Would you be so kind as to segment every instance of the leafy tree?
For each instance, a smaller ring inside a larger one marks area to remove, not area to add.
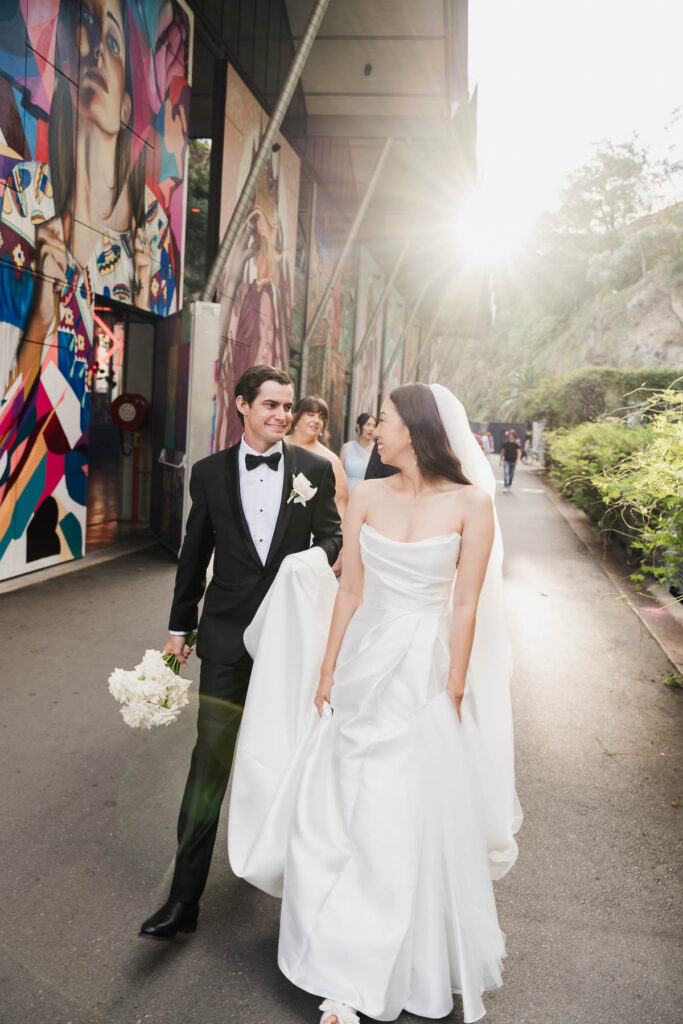
[[[602,233],[615,231],[646,209],[650,191],[647,152],[634,138],[629,142],[617,144],[604,140],[597,145],[593,156],[587,163],[568,176],[567,183],[561,192],[561,202],[558,217],[560,227],[570,232],[598,231]]]
[[[525,418],[526,394],[537,384],[539,374],[537,368],[527,364],[514,371],[504,380],[501,388],[499,408],[505,419],[516,422]]]
[[[561,201],[556,220],[559,230],[574,233],[595,232],[605,234],[617,232],[638,217],[648,213],[661,198],[664,185],[672,182],[683,172],[683,162],[670,156],[655,160],[635,133],[629,141],[615,143],[605,140],[597,144],[593,155],[587,163],[568,176],[567,183],[561,193]]]

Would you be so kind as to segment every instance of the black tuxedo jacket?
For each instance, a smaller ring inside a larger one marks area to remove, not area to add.
[[[197,652],[199,657],[227,664],[233,663],[245,653],[243,634],[270,586],[283,559],[291,553],[308,549],[312,543],[323,548],[331,565],[336,561],[342,545],[341,523],[334,500],[335,480],[331,463],[325,458],[283,442],[284,480],[280,509],[271,545],[264,565],[259,558],[248,528],[240,497],[238,457],[239,444],[201,460],[193,466],[190,481],[191,508],[178,564],[169,630],[188,631],[197,626],[198,606],[206,587],[206,568],[214,551],[214,575],[207,589],[198,633]],[[292,489],[292,477],[301,471],[318,492],[304,505],[286,502]]]

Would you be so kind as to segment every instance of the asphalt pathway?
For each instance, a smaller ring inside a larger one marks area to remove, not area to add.
[[[293,988],[276,970],[278,903],[234,878],[228,868],[222,824],[197,934],[166,945],[137,938],[139,923],[165,899],[173,857],[175,821],[194,737],[196,698],[176,725],[144,734],[125,727],[105,682],[114,665],[134,666],[145,647],[163,644],[175,563],[158,547],[0,597],[2,656],[0,907],[0,1023],[5,1024],[224,1024],[318,1024],[317,1000]],[[521,467],[510,494],[499,494],[498,505],[506,546],[507,601],[515,656],[513,695],[516,725],[518,788],[525,812],[518,864],[496,888],[500,918],[508,943],[504,988],[485,997],[490,1024],[680,1024],[683,1002],[680,970],[681,910],[679,877],[681,799],[683,695],[663,685],[671,665],[557,511],[532,472]],[[463,1020],[458,1006],[448,1021]]]

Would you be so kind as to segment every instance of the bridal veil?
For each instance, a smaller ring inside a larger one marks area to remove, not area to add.
[[[480,787],[479,804],[484,818],[491,873],[495,880],[506,874],[516,860],[517,846],[514,836],[522,823],[522,812],[515,788],[513,727],[510,694],[512,659],[505,614],[502,573],[503,543],[494,503],[495,532],[493,545],[478,605],[475,633],[468,671],[465,696],[463,702],[463,714],[471,713],[477,724],[483,747],[476,768]],[[488,459],[474,438],[463,404],[445,387],[437,383],[430,385],[450,446],[460,461],[465,477],[495,499],[495,478]]]

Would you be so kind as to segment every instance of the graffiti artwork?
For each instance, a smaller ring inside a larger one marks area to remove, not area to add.
[[[186,157],[190,90],[191,16],[179,0],[46,0],[4,4],[0,16],[0,403],[0,578],[83,554],[88,456],[89,397],[95,356],[93,345],[93,305],[95,296],[114,299],[164,316],[177,308],[181,299]]]
[[[355,423],[358,416],[363,413],[377,414],[381,367],[380,367],[382,343],[382,319],[380,315],[376,323],[369,341],[355,370],[351,423]],[[380,268],[365,249],[361,249],[359,264],[358,287],[358,313],[356,321],[356,337],[354,351],[358,351],[366,334],[367,327],[383,291],[384,278]]]
[[[292,326],[292,283],[294,275],[300,160],[282,136],[278,135],[276,144],[261,175],[250,209],[242,225],[218,288],[221,311],[221,341],[219,357],[216,420],[214,450],[220,450],[240,439],[242,428],[234,408],[233,387],[245,369],[256,363],[268,363],[288,369]],[[221,231],[225,230],[254,160],[267,123],[265,113],[233,69],[229,66],[226,97],[227,111],[223,161],[223,181],[221,197]]]
[[[384,333],[383,367],[387,366],[401,337],[405,322],[405,304],[397,291],[392,288],[387,299],[385,318]],[[396,355],[387,375],[383,380],[382,385],[383,398],[388,396],[393,389],[401,384],[402,353],[399,351]]]
[[[345,375],[352,348],[355,310],[356,250],[348,255],[311,342],[308,382],[308,393],[324,395],[330,409],[329,431],[331,447],[338,452],[341,446],[345,391]],[[324,292],[334,271],[345,240],[345,225],[328,199],[318,190],[315,209],[315,219],[308,291],[307,323],[311,322]],[[330,364],[325,367],[326,354]]]

